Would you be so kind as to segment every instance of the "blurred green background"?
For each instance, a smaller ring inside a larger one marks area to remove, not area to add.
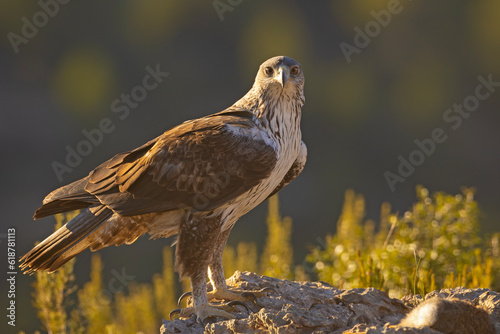
[[[498,130],[500,90],[481,103],[479,108],[454,132],[443,120],[444,111],[474,93],[480,75],[500,81],[500,2],[493,0],[461,1],[400,1],[401,12],[391,17],[391,22],[347,63],[339,45],[343,42],[354,45],[355,27],[363,28],[374,18],[370,11],[387,10],[390,0],[330,1],[190,1],[130,0],[99,2],[70,1],[44,22],[41,5],[33,0],[0,1],[0,146],[3,157],[0,166],[3,190],[0,205],[5,234],[8,225],[17,228],[18,256],[23,254],[52,231],[54,220],[50,217],[34,223],[31,217],[45,195],[56,188],[87,175],[90,170],[116,153],[134,148],[182,121],[220,111],[244,95],[251,85],[259,64],[271,56],[286,55],[301,62],[306,78],[302,132],[308,147],[308,162],[303,174],[280,194],[282,214],[292,217],[294,223],[293,242],[296,259],[304,259],[308,245],[317,245],[317,238],[335,230],[346,188],[352,188],[365,195],[367,218],[377,219],[382,201],[391,202],[394,211],[404,212],[415,200],[415,185],[422,184],[430,189],[458,193],[461,186],[476,186],[482,233],[498,230],[500,217]],[[141,239],[131,246],[105,249],[100,252],[108,268],[124,268],[139,281],[145,281],[161,268],[161,248],[170,241]],[[399,154],[407,157],[416,147],[413,140],[428,138],[435,127],[445,128],[449,138],[403,183],[398,183],[393,193],[382,174],[386,171],[396,172]],[[52,168],[53,161],[64,163],[68,145],[74,149],[85,137],[81,131],[96,129],[103,118],[109,118],[116,127],[69,173],[63,174],[61,183]],[[111,108],[112,102],[142,83],[148,65],[154,69],[157,65],[170,75],[140,103],[122,120]],[[261,206],[242,219],[233,230],[229,243],[234,245],[241,241],[255,241],[262,246],[265,230],[265,207]],[[18,323],[29,332],[36,329],[35,311],[30,307],[29,278],[18,274]],[[22,36],[26,19],[33,23],[34,15],[40,26],[36,34],[19,45],[17,54],[12,45],[12,33]],[[86,252],[77,258],[76,279],[88,280],[90,254]]]

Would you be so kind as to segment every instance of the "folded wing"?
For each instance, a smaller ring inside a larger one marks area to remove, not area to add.
[[[122,216],[130,216],[188,208],[204,211],[212,210],[244,193],[270,175],[276,164],[277,157],[274,148],[255,134],[259,131],[251,118],[251,113],[238,110],[233,112],[229,111],[224,112],[184,123],[166,132],[157,138],[132,151],[119,154],[99,166],[85,178],[58,189],[47,196],[42,207],[35,214],[35,218],[98,204],[102,204]]]

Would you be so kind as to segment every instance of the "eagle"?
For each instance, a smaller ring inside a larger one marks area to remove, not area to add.
[[[300,133],[301,109],[304,103],[304,75],[300,63],[288,57],[280,56],[268,59],[260,66],[253,85],[249,92],[230,107],[220,112],[182,123],[136,149],[116,155],[90,172],[88,176],[55,190],[46,196],[41,207],[34,213],[34,219],[79,209],[81,213],[49,236],[21,258],[21,268],[26,273],[44,270],[52,272],[89,247],[92,252],[111,245],[130,244],[147,232],[153,239],[176,236],[175,267],[181,278],[189,278],[191,283],[193,306],[182,310],[181,316],[195,315],[200,323],[215,317],[234,318],[226,304],[209,304],[209,300],[216,299],[242,303],[250,298],[248,294],[226,285],[222,262],[223,250],[231,230],[239,218],[279,191],[301,173],[306,162],[307,150]],[[213,289],[207,293],[207,278]],[[260,296],[256,291],[251,297]]]

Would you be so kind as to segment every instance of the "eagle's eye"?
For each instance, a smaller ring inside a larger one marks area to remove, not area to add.
[[[300,72],[300,70],[298,66],[295,66],[291,68],[290,73],[295,76],[299,74]]]
[[[274,71],[272,67],[266,67],[265,70],[265,74],[269,76],[271,76],[272,75]]]

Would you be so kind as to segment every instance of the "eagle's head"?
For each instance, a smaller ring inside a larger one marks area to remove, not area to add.
[[[300,114],[303,105],[305,100],[303,91],[304,85],[304,77],[301,65],[293,59],[285,56],[278,56],[269,59],[262,63],[257,73],[254,84],[247,94],[235,103],[233,107],[246,109],[256,114],[258,118],[265,115],[269,118],[277,111],[280,113],[286,112],[288,114]]]
[[[301,66],[298,62],[291,58],[284,56],[278,56],[269,59],[263,63],[260,67],[255,80],[254,88],[258,87],[261,93],[277,98],[284,95],[292,96],[303,95],[304,77]]]

